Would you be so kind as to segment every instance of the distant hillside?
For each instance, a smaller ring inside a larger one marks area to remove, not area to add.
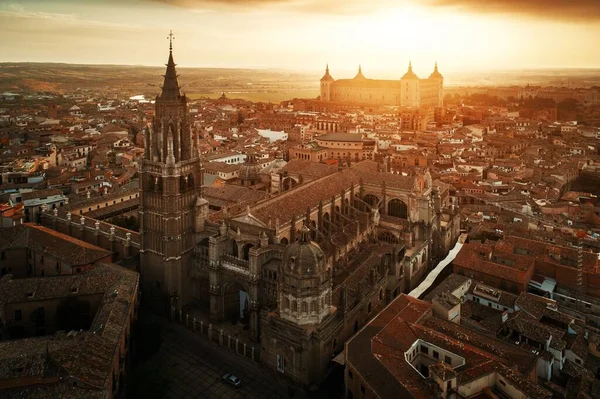
[[[146,94],[151,96],[159,93],[164,67],[59,64],[53,63],[0,63],[0,91],[47,91],[59,93],[65,93],[77,90],[86,90],[118,93],[124,95]],[[213,97],[222,92],[232,93],[231,97],[256,97],[262,94],[277,101],[280,94],[287,99],[291,93],[298,97],[312,98],[318,96],[318,77],[276,70],[260,69],[183,68],[178,68],[181,84],[185,93],[192,97],[205,96]]]
[[[107,93],[118,93],[121,97],[139,94],[153,96],[158,93],[165,67],[105,65],[87,65],[48,63],[0,63],[0,91],[47,91],[57,93],[71,93],[78,89]],[[322,72],[307,74],[271,69],[186,68],[178,68],[183,91],[191,98],[206,97],[219,97],[223,91],[231,98],[241,98],[253,101],[267,101],[276,102],[293,98],[316,98],[319,94],[319,81]],[[446,88],[449,92],[458,87],[487,87],[491,86],[528,85],[579,87],[600,87],[600,69],[528,69],[520,70],[448,73],[444,74]],[[396,76],[383,76],[375,72],[368,78],[383,78],[400,79],[401,73]]]

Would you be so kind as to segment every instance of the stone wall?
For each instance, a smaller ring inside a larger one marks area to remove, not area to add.
[[[68,211],[55,209],[50,212],[44,211],[39,221],[42,225],[81,240],[113,252],[112,262],[116,262],[137,256],[140,251],[140,234],[112,224],[83,216],[79,215],[73,215]]]

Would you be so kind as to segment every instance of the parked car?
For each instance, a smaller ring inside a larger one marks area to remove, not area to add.
[[[238,387],[241,385],[241,380],[233,374],[227,373],[222,376],[222,380],[231,385],[237,388]]]

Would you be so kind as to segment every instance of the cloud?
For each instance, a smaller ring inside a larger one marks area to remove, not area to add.
[[[430,5],[443,7],[456,8],[463,11],[479,13],[510,14],[517,14],[550,19],[569,20],[600,20],[600,0],[426,0]]]
[[[31,11],[26,11],[22,9],[14,11],[4,11],[0,10],[0,21],[12,21],[16,23],[23,23],[25,27],[32,25],[28,25],[22,20],[37,20],[46,21],[65,26],[97,27],[100,28],[116,28],[131,31],[140,31],[142,27],[132,24],[122,24],[104,21],[100,21],[84,19],[79,18],[77,14],[58,13]]]
[[[600,0],[395,0],[252,0],[146,0],[149,1],[199,10],[206,10],[233,9],[239,11],[252,11],[257,9],[270,8],[292,11],[326,14],[353,15],[361,15],[391,7],[406,5],[423,5],[435,7],[450,8],[473,13],[500,14],[514,14],[564,20],[600,20]]]
[[[374,2],[368,2],[364,0],[146,0],[165,4],[188,8],[195,10],[233,10],[245,12],[252,11],[259,9],[270,9],[311,13],[319,14],[342,15],[352,15],[365,14],[379,10],[389,5],[397,5],[399,1],[389,0],[374,0]],[[413,4],[413,0],[404,0],[404,2]]]

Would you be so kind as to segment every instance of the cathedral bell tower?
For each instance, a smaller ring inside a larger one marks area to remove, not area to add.
[[[191,129],[186,96],[181,93],[173,58],[172,45],[173,36],[171,32],[169,36],[170,44],[168,61],[161,92],[155,99],[155,114],[151,125],[145,130],[145,152],[140,175],[141,198],[140,202],[141,238],[141,279],[142,287],[152,305],[169,311],[172,315],[190,301],[191,293],[189,270],[192,266],[197,226],[196,210],[198,201],[201,197],[201,168],[198,152],[198,141]]]

